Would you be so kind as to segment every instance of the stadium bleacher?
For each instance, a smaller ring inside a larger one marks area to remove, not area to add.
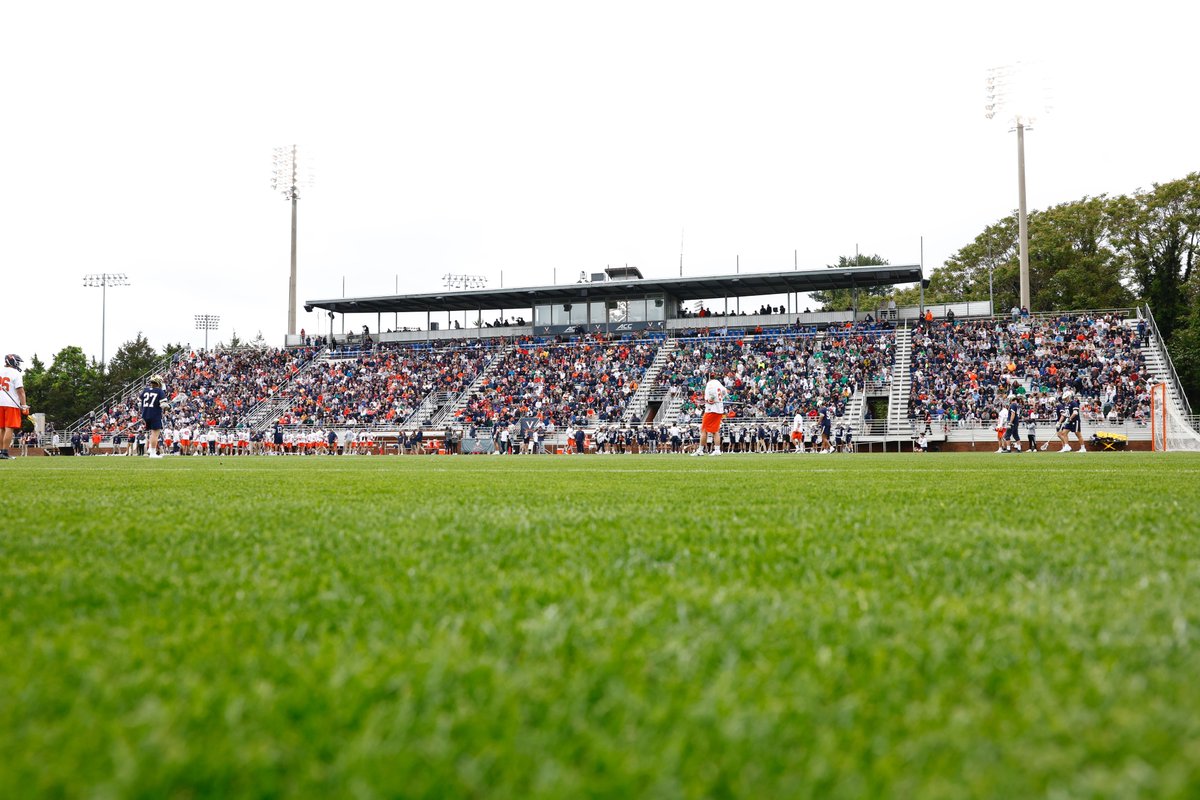
[[[179,354],[164,374],[164,383],[173,393],[171,417],[175,424],[234,427],[246,413],[281,389],[306,364],[318,354],[314,347],[293,348],[244,348],[205,351],[195,350]],[[137,393],[143,384],[126,388],[118,402],[94,413],[70,428],[97,432],[106,437],[136,429],[141,419]]]
[[[1040,420],[1053,421],[1064,390],[1069,388],[1081,398],[1084,420],[1093,423],[1145,422],[1149,412],[1149,383],[1142,338],[1137,326],[1118,314],[1085,314],[923,323],[913,328],[909,417],[914,420],[930,419],[953,426],[995,420],[1002,399],[1020,396],[1029,414]]]
[[[923,429],[952,441],[963,432],[988,431],[1003,398],[1022,397],[1031,416],[1051,422],[1063,388],[1071,387],[1082,398],[1085,424],[1102,424],[1136,440],[1149,415],[1150,384],[1163,380],[1148,365],[1146,324],[1130,313],[1082,313],[1012,318],[998,317],[921,320],[897,330],[891,322],[838,322],[821,328],[728,328],[643,334],[500,338],[385,344],[342,343],[332,348],[192,351],[177,358],[165,377],[174,397],[172,424],[264,431],[276,424],[289,428],[376,431],[385,439],[407,429],[476,430],[533,424],[555,436],[571,426],[604,431],[636,448],[636,429],[646,425],[657,433],[641,437],[646,447],[673,423],[687,428],[697,422],[706,363],[716,362],[726,377],[735,411],[729,427],[750,426],[749,447],[777,436],[774,431],[797,413],[815,415],[819,406],[832,403],[840,420],[861,441],[914,437]],[[138,404],[128,391],[124,399],[82,421],[81,429],[107,437],[137,428]],[[890,396],[889,423],[867,424],[869,398],[885,403]],[[902,428],[892,425],[891,417],[907,420]]]
[[[519,343],[499,358],[482,384],[473,392],[456,420],[460,424],[482,425],[511,424],[533,416],[547,426],[561,428],[567,425],[585,425],[617,421],[657,352],[659,338],[628,338],[612,341],[598,335],[568,341]]]

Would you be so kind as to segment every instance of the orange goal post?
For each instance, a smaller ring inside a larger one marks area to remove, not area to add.
[[[1150,424],[1152,450],[1157,452],[1176,451],[1200,451],[1200,434],[1182,413],[1168,391],[1168,386],[1165,382],[1151,385],[1150,397],[1151,403]]]

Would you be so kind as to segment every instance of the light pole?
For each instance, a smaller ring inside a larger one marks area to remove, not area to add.
[[[220,316],[218,315],[198,314],[194,316],[196,330],[203,330],[205,333],[205,349],[207,352],[208,346],[208,332],[217,330],[219,326]]]
[[[1014,124],[1017,135],[1018,181],[1018,222],[1020,281],[1020,305],[1027,310],[1031,308],[1025,168],[1024,135],[1026,130],[1032,130],[1034,114],[1048,110],[1045,88],[1036,86],[1032,69],[1026,64],[1019,62],[1013,65],[990,69],[987,76],[985,115],[989,120],[1001,113]]]
[[[130,282],[125,274],[103,273],[94,273],[83,276],[83,287],[98,287],[102,289],[102,338],[101,361],[101,373],[105,371],[106,357],[106,291],[108,287],[129,286]]]
[[[291,204],[291,237],[288,318],[288,335],[296,335],[297,299],[297,202],[299,198],[298,189],[311,186],[311,176],[302,173],[298,159],[297,145],[278,147],[274,148],[272,189],[281,193]]]

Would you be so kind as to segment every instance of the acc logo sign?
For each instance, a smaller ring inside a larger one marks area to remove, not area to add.
[[[629,323],[625,323],[617,326],[615,330],[622,331],[631,330],[633,329],[633,325]]]

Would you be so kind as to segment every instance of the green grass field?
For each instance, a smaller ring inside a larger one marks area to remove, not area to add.
[[[1200,456],[1129,454],[988,455],[458,458],[29,459],[5,462],[0,564],[0,797],[904,797],[1195,797],[1200,795]]]

